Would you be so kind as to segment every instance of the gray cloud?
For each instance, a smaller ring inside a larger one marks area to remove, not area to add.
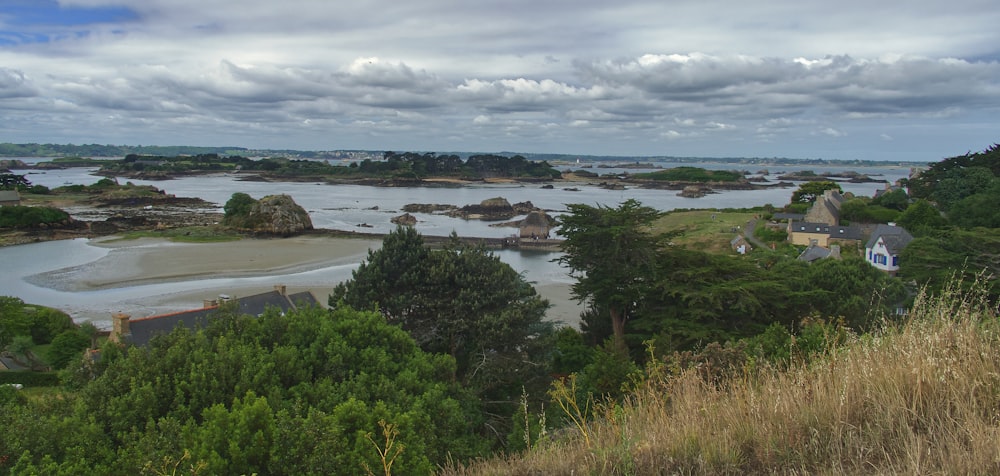
[[[89,24],[80,35],[57,30],[54,41],[0,44],[0,119],[23,124],[4,140],[97,142],[232,143],[257,147],[518,150],[614,154],[852,156],[883,157],[887,153],[930,160],[995,143],[1000,95],[1000,66],[994,58],[1000,57],[999,13],[988,1],[956,0],[945,8],[933,1],[912,3],[904,10],[852,0],[833,5],[811,5],[789,0],[754,4],[731,2],[578,1],[457,3],[443,0],[421,2],[289,0],[280,4],[226,0],[61,0],[73,7],[124,6],[137,13],[134,22]]]

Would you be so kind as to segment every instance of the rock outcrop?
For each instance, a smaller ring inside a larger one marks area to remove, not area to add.
[[[405,213],[402,215],[391,218],[391,223],[406,226],[415,226],[417,222],[417,218],[409,213]]]
[[[449,215],[468,219],[480,219],[488,221],[492,221],[509,219],[517,215],[517,213],[507,200],[501,197],[484,200],[479,205],[467,205],[449,214]]]
[[[249,214],[247,222],[250,226],[250,230],[256,233],[289,236],[307,230],[312,230],[313,226],[309,214],[288,195],[282,194],[263,197],[254,205]]]

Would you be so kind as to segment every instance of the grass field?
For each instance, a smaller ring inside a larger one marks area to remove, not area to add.
[[[653,233],[662,233],[681,232],[681,234],[672,239],[674,243],[685,247],[711,252],[724,252],[729,250],[731,240],[747,226],[747,222],[753,219],[757,213],[753,211],[731,211],[692,210],[671,212],[654,223]]]

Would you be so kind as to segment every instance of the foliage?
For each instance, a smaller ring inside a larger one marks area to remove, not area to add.
[[[896,221],[901,212],[898,210],[879,205],[877,201],[864,198],[854,198],[846,201],[841,205],[840,214],[841,219],[851,222],[866,223],[884,223]]]
[[[683,166],[664,170],[646,173],[640,173],[632,175],[632,178],[639,179],[660,181],[701,182],[732,182],[744,180],[744,176],[742,173],[733,171],[712,170],[696,167]]]
[[[91,343],[90,337],[76,329],[65,331],[55,336],[49,349],[48,358],[48,362],[56,369],[64,369],[73,359],[82,359],[84,350],[88,348]]]
[[[981,152],[948,158],[932,164],[926,169],[906,181],[906,185],[912,197],[926,199],[937,202],[943,198],[945,202],[956,201],[972,193],[963,192],[963,181],[968,180],[970,185],[974,187],[986,177],[981,171],[986,170],[994,177],[1000,176],[1000,145],[994,145]],[[981,169],[967,174],[965,169]],[[941,208],[948,209],[947,205]]]
[[[824,192],[828,190],[835,190],[838,192],[842,192],[840,185],[832,181],[809,181],[800,185],[798,189],[794,191],[791,197],[791,203],[811,203],[815,202],[817,198],[823,196]]]
[[[935,230],[943,228],[947,225],[947,220],[942,216],[941,212],[925,199],[917,199],[900,214],[896,221],[898,225],[904,228],[914,236],[920,236],[931,233]]]
[[[23,372],[0,372],[0,385],[9,384],[22,384],[25,388],[34,387],[54,387],[60,385],[60,375],[56,372],[21,371]]]
[[[568,214],[563,216],[559,233],[565,237],[563,245],[564,255],[558,260],[575,272],[577,280],[572,287],[573,295],[581,301],[591,300],[598,308],[605,308],[609,311],[615,345],[620,351],[625,349],[625,325],[634,309],[644,300],[656,279],[655,258],[661,239],[648,231],[650,226],[663,213],[641,205],[638,201],[629,199],[616,208],[601,206],[594,207],[582,204],[568,204]]]
[[[362,309],[378,310],[391,323],[401,325],[425,351],[448,354],[456,360],[455,378],[486,401],[494,402],[490,411],[504,417],[497,425],[509,424],[508,416],[513,412],[522,388],[540,389],[548,385],[547,362],[552,349],[550,345],[551,325],[542,321],[548,304],[520,274],[481,247],[461,246],[455,239],[442,250],[429,250],[424,246],[422,237],[410,227],[398,227],[384,239],[381,249],[369,251],[368,257],[352,275],[352,279],[337,286],[330,298],[331,307],[343,304]]]
[[[47,344],[51,342],[54,336],[63,331],[76,329],[69,315],[55,309],[33,305],[27,305],[19,298],[7,296],[0,296],[0,349],[10,343],[15,336],[30,336],[34,344]]]
[[[27,188],[31,185],[30,181],[26,179],[24,175],[20,175],[4,172],[0,172],[0,190],[22,190]]]
[[[951,283],[956,281],[964,285],[976,282],[976,277],[982,275],[989,277],[1000,275],[1000,236],[995,229],[976,228],[971,230],[951,229],[932,230],[912,240],[903,250],[900,256],[900,269],[897,277],[915,283],[919,286],[927,286],[931,292],[941,292]],[[1000,282],[994,279],[988,279],[984,285],[986,293],[993,302],[1000,302]]]
[[[203,468],[204,474],[359,474],[365,467],[380,468],[383,460],[366,435],[379,431],[380,420],[398,431],[393,442],[401,449],[391,467],[401,474],[426,474],[449,459],[463,461],[482,453],[484,447],[473,431],[480,421],[473,399],[450,381],[455,365],[450,357],[424,353],[404,331],[386,323],[378,313],[359,312],[343,308],[330,312],[315,307],[283,314],[272,309],[259,317],[239,316],[227,307],[204,329],[192,332],[182,327],[154,339],[148,346],[102,356],[102,367],[74,394],[56,400],[30,401],[15,411],[0,411],[0,455],[12,455],[17,462],[0,463],[0,473],[138,474],[146,468],[171,467],[173,461]]]
[[[251,211],[258,201],[247,194],[242,192],[238,192],[233,194],[223,207],[224,211],[224,217],[222,222],[224,225],[236,227],[245,227]]]
[[[694,349],[711,342],[719,342],[754,335],[773,322],[792,322],[800,294],[790,289],[788,279],[782,274],[764,269],[752,261],[734,256],[714,254],[695,250],[667,248],[657,256],[655,280],[638,313],[629,341],[634,354],[642,350],[642,342],[652,340],[656,349],[665,352]]]
[[[66,212],[60,209],[52,207],[41,207],[19,206],[8,206],[0,207],[0,228],[30,228],[37,227],[41,225],[60,223],[70,219],[70,215]]]
[[[901,188],[896,189],[887,191],[872,199],[872,204],[899,211],[903,211],[909,206],[909,197],[905,189]]]
[[[949,221],[956,226],[967,229],[979,227],[990,228],[1000,228],[1000,213],[997,213],[997,205],[1000,201],[1000,179],[994,179],[989,186],[978,193],[971,194],[952,204],[948,210]]]
[[[941,298],[921,297],[907,321],[870,335],[844,335],[843,345],[812,357],[808,362],[794,362],[785,370],[767,365],[747,366],[739,363],[739,348],[718,348],[718,363],[733,362],[732,378],[713,379],[702,375],[703,363],[677,373],[659,371],[660,361],[647,366],[647,379],[621,404],[598,407],[596,417],[548,444],[518,455],[499,457],[444,471],[444,475],[515,474],[915,474],[934,473],[989,474],[995,472],[995,410],[1000,404],[1000,395],[995,390],[1000,360],[991,357],[1000,343],[996,325],[996,308],[970,297],[947,295]]]

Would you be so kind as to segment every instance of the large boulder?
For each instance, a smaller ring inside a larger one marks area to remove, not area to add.
[[[497,197],[485,200],[477,205],[467,205],[457,210],[453,211],[450,215],[468,219],[496,220],[501,220],[510,219],[518,214],[507,200],[501,197]]]
[[[415,226],[417,223],[417,218],[409,213],[405,213],[401,215],[391,218],[391,223],[406,226]]]
[[[282,194],[262,197],[252,208],[247,220],[250,230],[256,233],[289,236],[307,230],[312,230],[313,226],[309,214],[288,195]]]

